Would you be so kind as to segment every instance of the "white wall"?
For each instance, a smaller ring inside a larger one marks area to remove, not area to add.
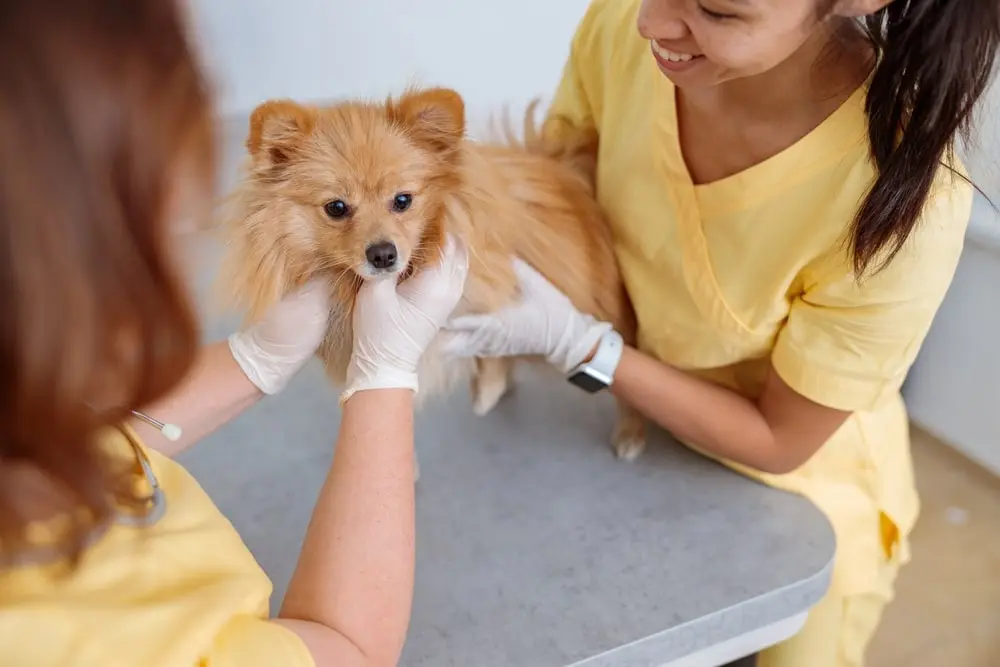
[[[965,147],[962,153],[968,167],[972,179],[991,201],[1000,209],[1000,61],[998,61],[993,83],[980,103],[977,114],[972,145]],[[975,233],[981,233],[991,237],[1000,245],[1000,229],[982,225],[982,216],[974,217]],[[1000,221],[995,221],[1000,228]]]
[[[984,197],[977,197],[970,222],[966,246],[954,280],[904,388],[904,395],[913,420],[988,469],[1000,475],[1000,322],[1000,216]],[[996,206],[1000,208],[1000,79],[996,79],[978,111],[976,136],[972,146],[964,152],[971,177]]]
[[[954,280],[904,388],[904,395],[913,420],[988,469],[1000,476],[1000,296],[1000,246],[971,234]],[[1000,218],[989,208],[984,199],[978,199],[972,219],[982,226],[1000,227]]]
[[[462,92],[474,122],[509,105],[516,111],[536,96],[549,97],[558,80],[573,32],[589,0],[285,0],[188,0],[207,65],[215,76],[222,116],[239,118],[264,99],[286,96],[310,101],[355,96],[380,98],[413,82],[451,86]],[[974,180],[1000,206],[1000,82],[996,83],[980,110],[977,143],[966,155]]]
[[[549,97],[557,83],[572,34],[587,5],[585,0],[319,0],[188,0],[209,68],[215,73],[223,116],[239,116],[267,98],[286,96],[307,100],[320,100],[347,96],[382,97],[414,82],[455,87],[465,98],[471,116],[491,113],[505,106],[522,107],[533,97]]]

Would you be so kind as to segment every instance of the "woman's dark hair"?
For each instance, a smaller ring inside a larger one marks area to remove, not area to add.
[[[88,532],[121,505],[134,507],[141,500],[133,486],[133,468],[125,469],[99,444],[97,433],[125,422],[130,411],[157,399],[181,380],[193,363],[199,338],[195,314],[170,256],[168,220],[181,174],[210,190],[212,186],[212,127],[208,91],[191,51],[183,20],[173,0],[5,0],[0,8],[0,250],[0,562],[28,546],[29,515],[14,480],[33,477],[79,511],[56,546],[58,554],[77,555]]]
[[[895,0],[865,19],[864,29],[877,50],[878,60],[867,95],[866,106],[871,153],[878,170],[878,177],[859,210],[852,228],[852,253],[856,272],[861,275],[874,264],[880,269],[896,255],[917,223],[940,165],[951,165],[957,136],[969,141],[976,104],[989,85],[1000,40],[1000,3],[995,0]]]

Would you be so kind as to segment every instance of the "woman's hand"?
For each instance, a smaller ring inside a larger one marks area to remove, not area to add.
[[[567,374],[591,355],[603,334],[612,328],[610,324],[581,313],[574,307],[570,300],[543,276],[523,261],[515,257],[514,269],[520,283],[521,301],[495,313],[455,317],[444,326],[447,337],[443,347],[445,353],[461,357],[543,356],[554,366]]]
[[[265,394],[277,394],[317,350],[326,331],[330,310],[330,299],[328,286],[321,280],[316,280],[285,297],[268,311],[262,320],[244,330],[230,336],[229,345],[232,355],[251,382]]]
[[[426,269],[399,285],[393,279],[369,281],[363,285],[356,299],[353,320],[353,351],[347,374],[347,385],[341,397],[342,404],[358,391],[391,388],[418,389],[416,369],[422,355],[453,311],[462,295],[469,266],[467,250],[449,235],[440,264]]]
[[[840,427],[850,414],[816,404],[791,390],[772,369],[756,403],[730,389],[682,371],[626,346],[615,372],[611,392],[681,440],[695,444],[708,453],[767,472],[781,474],[801,465]],[[589,357],[609,325],[580,313],[558,289],[521,260],[515,260],[515,268],[521,284],[522,300],[494,314],[456,317],[445,326],[443,350],[456,356],[486,357],[532,355],[544,356],[566,374]]]
[[[266,395],[278,393],[316,351],[326,330],[330,308],[327,286],[320,281],[316,281],[287,296],[270,309],[262,320],[222,341],[205,346],[187,377],[175,390],[152,405],[144,406],[143,411],[161,421],[179,426],[183,434],[178,440],[167,440],[158,430],[139,420],[133,420],[132,425],[146,444],[169,456],[174,456],[237,416]]]

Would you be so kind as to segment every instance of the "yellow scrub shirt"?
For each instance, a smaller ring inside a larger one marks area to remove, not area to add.
[[[550,111],[599,132],[597,193],[613,224],[617,256],[639,320],[639,348],[665,362],[731,388],[751,398],[759,394],[770,363],[795,391],[818,403],[855,413],[809,462],[791,475],[774,476],[728,464],[769,484],[808,496],[830,519],[839,540],[832,594],[839,597],[883,595],[897,566],[908,558],[906,538],[919,512],[909,452],[907,415],[898,391],[952,279],[962,249],[974,191],[969,184],[943,167],[921,222],[901,252],[886,269],[859,283],[853,273],[846,241],[853,217],[876,174],[868,153],[863,87],[817,128],[788,149],[738,174],[704,185],[693,185],[679,144],[674,86],[659,70],[636,26],[639,0],[595,0],[572,40],[571,52]],[[829,664],[814,656],[800,664],[818,667]]]
[[[73,574],[41,557],[0,572],[0,667],[313,667],[312,657],[296,634],[266,620],[272,585],[232,527],[192,477],[180,465],[155,452],[143,450],[133,434],[114,431],[107,434],[106,445],[122,456],[136,458],[135,446],[146,456],[166,498],[164,515],[147,527],[117,524],[98,537],[84,555]],[[137,466],[137,479],[144,479]]]

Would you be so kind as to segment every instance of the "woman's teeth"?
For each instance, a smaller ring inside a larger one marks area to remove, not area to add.
[[[674,52],[664,48],[654,41],[651,42],[654,52],[662,59],[674,62],[685,62],[691,60],[694,56],[691,54]]]

